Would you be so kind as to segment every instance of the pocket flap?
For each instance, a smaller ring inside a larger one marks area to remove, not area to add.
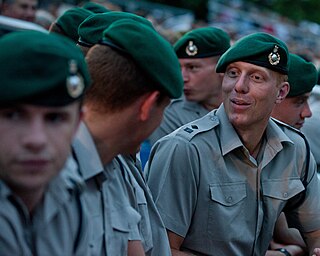
[[[246,197],[246,184],[243,182],[236,182],[238,183],[217,184],[210,184],[210,190],[211,200],[215,201],[223,205],[227,206],[231,206],[236,204],[242,200]]]
[[[273,198],[283,200],[287,200],[293,197],[304,190],[305,190],[304,186],[301,181],[300,178],[288,178],[290,179],[282,180],[284,179],[278,180],[270,180],[263,182],[263,192],[264,196],[272,197]]]
[[[121,209],[119,209],[112,211],[111,216],[111,224],[114,229],[124,232],[129,232],[135,228],[138,224],[141,218],[140,214],[133,208],[130,206],[128,206]]]

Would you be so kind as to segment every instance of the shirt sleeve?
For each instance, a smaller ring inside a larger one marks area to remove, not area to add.
[[[192,144],[181,138],[172,136],[168,136],[157,142],[152,150],[146,170],[146,174],[147,182],[164,223],[167,229],[181,236],[185,237],[188,231],[197,201],[197,185],[199,181],[199,160],[197,148]]]
[[[305,193],[305,197],[303,203],[294,211],[289,216],[288,220],[290,227],[297,227],[300,231],[305,232],[309,232],[314,231],[320,229],[320,214],[319,216],[320,208],[320,184],[319,180],[317,176],[317,169],[315,161],[313,156],[311,153],[310,158],[309,167],[306,190]]]

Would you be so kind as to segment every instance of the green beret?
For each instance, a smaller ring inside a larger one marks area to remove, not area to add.
[[[82,21],[83,22],[88,16],[95,14],[94,13],[88,10],[82,8],[76,7],[75,7],[66,11],[59,17],[55,23],[59,26],[66,35],[68,37],[74,41],[77,42],[79,37],[78,34],[78,27]]]
[[[11,32],[0,39],[0,63],[6,63],[1,67],[0,100],[0,104],[3,105],[13,104],[19,102],[28,103],[36,105],[55,106],[63,106],[82,98],[86,88],[89,86],[90,82],[89,74],[84,57],[80,49],[68,38],[55,34],[51,34],[35,31]]]
[[[132,57],[133,60],[144,73],[160,90],[164,91],[172,98],[178,98],[182,95],[183,89],[183,81],[181,73],[179,61],[170,43],[151,27],[143,24],[141,22],[129,19],[122,19],[111,24],[103,33],[103,39],[100,43],[107,45]]]
[[[288,62],[289,56],[288,49],[285,43],[279,39],[269,34],[261,32],[257,32],[244,37],[239,40],[224,53],[219,60],[216,69],[216,73],[223,73],[226,69],[229,64],[234,62],[241,61],[250,63],[255,65],[264,67],[283,74],[288,74]]]
[[[153,27],[151,22],[141,16],[126,12],[116,11],[100,14],[96,14],[91,16],[87,18],[79,25],[78,30],[79,40],[79,44],[85,46],[90,47],[93,45],[98,43],[102,36],[102,32],[107,28],[115,21],[122,19],[131,19],[142,23],[151,27]]]
[[[313,87],[316,85],[318,76],[316,68],[312,62],[308,62],[301,57],[295,54],[290,53],[289,64],[288,81],[290,85],[290,90],[287,97],[292,97],[304,94],[312,91]]]
[[[92,2],[88,2],[82,6],[82,8],[90,11],[94,13],[103,13],[111,11],[102,5],[97,3]]]
[[[192,30],[181,37],[174,45],[174,49],[179,59],[180,58],[204,58],[214,56],[222,55],[230,46],[230,38],[228,34],[224,31],[218,28],[210,27],[203,27],[205,28],[200,28]]]

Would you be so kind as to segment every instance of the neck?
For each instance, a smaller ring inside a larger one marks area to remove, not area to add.
[[[29,212],[29,213],[31,216],[33,212],[37,205],[40,203],[44,196],[45,190],[43,187],[42,188],[36,189],[29,191],[20,191],[18,190],[14,191],[14,194],[21,199],[24,204],[27,208]]]
[[[105,165],[109,163],[113,158],[119,154],[125,153],[127,149],[127,146],[132,138],[131,134],[133,129],[132,125],[129,125],[128,122],[130,119],[128,115],[123,115],[119,112],[120,113],[113,113],[101,115],[92,113],[88,114],[85,118],[85,122],[93,138],[96,147],[102,162]]]
[[[241,140],[244,145],[248,150],[251,156],[255,158],[257,157],[261,147],[264,133],[265,132],[265,128],[259,129],[260,128],[256,128],[252,130],[244,129],[246,130],[239,130],[238,128],[237,132]]]
[[[222,101],[222,94],[221,97],[217,97],[219,96],[209,99],[211,100],[203,101],[201,104],[204,108],[210,111],[214,109],[220,108],[218,107],[221,105]]]

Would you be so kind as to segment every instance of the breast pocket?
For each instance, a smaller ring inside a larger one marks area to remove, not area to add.
[[[140,216],[132,207],[128,206],[129,207],[124,207],[120,209],[112,211],[111,216],[112,234],[105,234],[110,237],[110,241],[106,243],[107,245],[107,255],[127,255],[128,243],[129,240],[140,240],[140,237],[138,233],[138,224],[140,220]]]
[[[235,182],[237,183],[217,184],[210,184],[209,187],[210,198],[209,202],[208,223],[208,233],[211,239],[218,240],[223,239],[227,239],[229,233],[233,238],[238,236],[236,234],[230,234],[230,227],[234,222],[238,223],[242,221],[238,218],[243,218],[243,214],[244,200],[247,197],[246,186],[245,182]],[[241,235],[241,232],[237,233]]]
[[[265,196],[266,200],[271,200],[274,207],[281,208],[287,203],[289,199],[291,199],[300,193],[305,190],[305,189],[300,179],[301,178],[288,178],[290,179],[282,180],[278,180],[276,179],[263,182],[263,195]]]
[[[153,246],[152,238],[152,234],[149,214],[148,207],[144,191],[139,187],[136,187],[136,195],[138,207],[138,211],[141,216],[141,220],[139,226],[142,238],[142,243],[144,247],[145,252],[149,251]]]

